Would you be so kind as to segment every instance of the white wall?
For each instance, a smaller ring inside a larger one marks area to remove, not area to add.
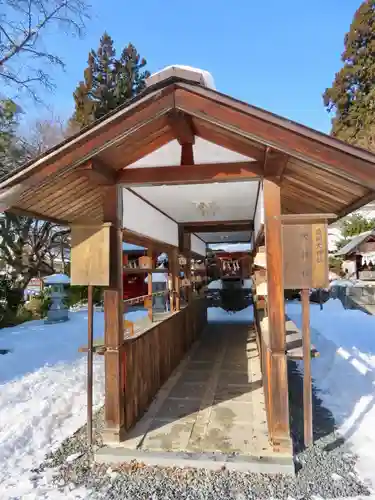
[[[197,254],[202,256],[205,257],[206,253],[206,246],[205,242],[204,242],[194,234],[191,234],[191,250]]]
[[[178,247],[178,225],[173,221],[155,209],[129,190],[123,187],[123,209],[122,226],[123,228],[160,241]]]
[[[263,185],[264,184],[260,183],[259,190],[259,194],[255,211],[254,224],[254,234],[255,238],[256,238],[260,229],[262,224],[264,224],[264,206],[263,189]]]

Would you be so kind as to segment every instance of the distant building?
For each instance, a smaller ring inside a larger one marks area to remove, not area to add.
[[[348,277],[356,277],[357,279],[370,280],[375,280],[375,230],[371,230],[352,237],[348,243],[335,253],[335,255],[343,258],[342,270],[346,273]]]

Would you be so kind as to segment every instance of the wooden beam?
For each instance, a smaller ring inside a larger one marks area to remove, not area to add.
[[[369,192],[364,196],[356,200],[338,213],[338,218],[341,218],[361,208],[371,202],[375,200],[375,191],[370,190],[372,191]]]
[[[187,166],[190,165],[194,165],[194,155],[193,144],[189,143],[185,143],[187,144],[182,144],[181,149],[181,161],[180,159],[181,165]]]
[[[106,351],[105,356],[105,428],[103,434],[104,439],[109,442],[114,441],[119,442],[124,438],[126,421],[125,414],[124,396],[125,392],[124,388],[125,382],[123,374],[124,363],[123,346],[124,331],[123,318],[123,298],[122,235],[121,222],[119,218],[122,211],[121,187],[112,186],[105,192],[103,209],[105,222],[111,223],[110,230],[110,247],[109,251],[110,267],[110,286],[104,289],[104,334]]]
[[[208,141],[220,146],[258,161],[264,162],[265,147],[262,145],[256,145],[245,138],[235,133],[215,127],[206,121],[200,120],[194,117],[193,119],[194,127],[198,136]]]
[[[264,214],[265,246],[267,270],[268,305],[269,343],[269,369],[268,373],[269,395],[269,423],[271,440],[275,448],[282,447],[289,441],[289,419],[288,396],[287,365],[285,350],[285,309],[284,300],[283,277],[282,232],[280,186],[266,179],[264,179]]]
[[[375,189],[375,158],[369,152],[351,146],[326,135],[307,128],[280,117],[225,96],[218,94],[213,95],[211,91],[205,88],[181,83],[175,91],[175,104],[178,109],[204,121],[205,120],[216,127],[230,130],[234,133],[265,145],[270,145],[287,154],[339,175],[345,173],[349,179],[359,182],[364,186]]]
[[[242,220],[240,221],[203,221],[185,222],[180,224],[183,226],[185,232],[192,233],[199,232],[197,233],[206,232],[222,232],[229,231],[227,232],[249,231],[253,230],[253,221],[249,220]]]
[[[117,183],[128,185],[158,185],[202,183],[236,181],[255,180],[259,178],[263,173],[263,167],[261,163],[257,162],[227,162],[229,163],[209,164],[201,164],[178,166],[131,168],[120,171],[117,177]]]
[[[330,213],[315,213],[313,214],[285,214],[281,215],[281,220],[283,225],[306,224],[315,224],[321,222],[326,222],[331,221],[337,218],[336,214]]]
[[[166,112],[174,107],[173,88],[169,86],[159,92],[146,95],[138,100],[136,105],[127,105],[108,118],[97,122],[87,130],[55,147],[52,151],[48,151],[43,157],[29,164],[23,169],[13,175],[7,180],[0,182],[1,189],[21,183],[25,181],[25,190],[39,184],[48,176],[54,174],[71,165],[76,165],[113,145],[119,142],[119,138],[124,141],[153,118]]]
[[[77,168],[77,172],[82,175],[88,178],[89,180],[98,185],[108,186],[112,185],[116,183],[116,171],[96,159],[91,159],[93,160],[88,161],[81,165]]]
[[[189,144],[194,144],[195,140],[195,134],[193,124],[190,116],[176,110],[172,110],[168,115],[168,120],[174,134],[180,145]]]
[[[122,230],[123,237],[123,241],[140,246],[147,248],[151,246],[155,250],[162,252],[166,251],[171,250],[176,247],[174,246],[159,240],[142,235],[126,229]]]
[[[283,177],[285,171],[289,160],[289,156],[281,152],[267,146],[264,161],[264,176],[269,179],[281,184]]]

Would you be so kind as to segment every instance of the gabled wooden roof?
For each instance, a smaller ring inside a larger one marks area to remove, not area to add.
[[[241,175],[245,178],[253,168],[254,175],[274,178],[282,187],[282,206],[284,213],[333,213],[344,215],[375,199],[375,155],[308,128],[215,91],[174,77],[154,85],[128,103],[49,151],[39,158],[14,172],[0,182],[0,202],[4,208],[9,207],[15,211],[64,222],[98,222],[102,220],[102,201],[108,182],[115,182],[120,172],[136,161],[174,139],[181,141],[194,141],[194,135],[257,160]]]

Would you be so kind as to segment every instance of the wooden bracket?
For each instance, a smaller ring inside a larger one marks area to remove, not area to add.
[[[96,184],[98,185],[107,186],[114,185],[116,182],[116,171],[112,169],[98,160],[92,159],[83,164],[78,167],[77,171],[85,176]]]
[[[284,173],[288,164],[289,156],[279,151],[273,149],[267,146],[265,153],[264,162],[264,177],[273,181],[278,184],[282,183]]]
[[[180,145],[191,144],[192,146],[195,142],[195,133],[191,117],[180,111],[175,110],[168,113],[168,120],[174,134]]]

